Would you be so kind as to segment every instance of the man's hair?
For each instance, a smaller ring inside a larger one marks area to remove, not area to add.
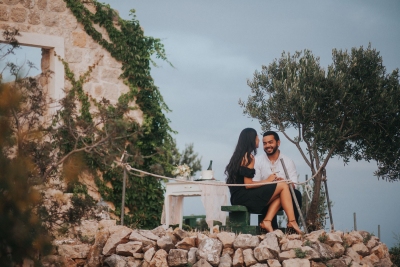
[[[263,133],[263,137],[270,135],[273,135],[275,140],[278,141],[280,140],[279,135],[274,131],[267,131]]]

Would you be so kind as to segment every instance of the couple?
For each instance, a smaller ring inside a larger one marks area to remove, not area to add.
[[[294,230],[298,235],[302,233],[296,221],[296,217],[298,217],[298,212],[295,212],[289,185],[285,182],[275,183],[269,183],[283,180],[285,174],[279,161],[279,159],[283,157],[291,179],[297,181],[297,173],[293,162],[289,159],[280,154],[278,148],[280,144],[279,137],[276,132],[270,131],[264,133],[263,138],[263,147],[266,154],[255,159],[256,150],[259,145],[259,138],[255,129],[249,128],[245,128],[240,134],[237,145],[228,165],[225,170],[227,177],[226,184],[244,184],[247,186],[230,186],[231,200],[231,205],[242,205],[247,207],[251,213],[266,214],[264,219],[259,226],[268,232],[272,232],[274,227],[277,228],[276,221],[276,214],[282,207],[288,218],[287,230]],[[296,197],[301,199],[301,193],[296,190]]]

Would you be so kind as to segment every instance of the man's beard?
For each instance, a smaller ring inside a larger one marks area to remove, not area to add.
[[[270,156],[276,153],[278,149],[278,146],[275,146],[270,154],[269,152],[268,154],[267,150],[264,150],[267,155]]]

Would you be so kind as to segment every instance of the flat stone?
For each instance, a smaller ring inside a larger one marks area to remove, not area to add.
[[[282,263],[282,267],[311,267],[309,260],[305,259],[301,259],[297,258],[296,259],[292,259],[284,260]]]
[[[332,259],[326,262],[328,263],[325,263],[329,266],[336,267],[347,267],[347,265],[345,261],[340,259]]]
[[[106,258],[104,262],[105,263],[109,266],[112,267],[126,267],[126,263],[125,259],[121,256],[114,254],[109,257]]]
[[[231,267],[232,265],[232,259],[230,255],[228,254],[222,254],[224,255],[220,258],[220,262],[218,266],[219,267]]]
[[[88,253],[87,258],[87,267],[98,267],[102,263],[103,259],[102,251],[104,246],[106,243],[110,234],[108,230],[106,229],[102,229],[96,233],[95,240],[94,244],[93,244]]]
[[[200,259],[199,261],[195,263],[192,267],[211,267],[213,266],[204,259]]]
[[[129,237],[132,231],[133,230],[129,228],[124,226],[121,226],[117,231],[110,235],[103,249],[103,255],[107,256],[110,255],[115,254],[116,250],[116,248],[119,244],[126,243],[129,241]]]
[[[87,258],[90,248],[91,247],[87,244],[81,244],[79,245],[62,245],[58,246],[58,251],[59,255],[63,256],[67,258],[75,259],[80,258]]]
[[[353,250],[360,255],[363,256],[369,255],[369,249],[362,243],[355,243],[357,244],[353,244],[352,247]]]
[[[239,249],[236,249],[234,254],[232,263],[233,265],[231,266],[236,267],[240,267],[244,266],[243,250],[241,248],[237,248]]]
[[[276,234],[275,235],[273,231],[272,233],[267,233],[263,241],[261,241],[260,246],[264,246],[268,247],[268,248],[275,257],[279,257],[278,256],[281,251],[279,246],[278,241]]]
[[[222,242],[223,246],[223,248],[228,248],[233,247],[233,244],[235,240],[236,235],[234,233],[226,232],[222,232],[217,234],[217,238]]]
[[[253,250],[249,248],[250,249],[247,249],[243,250],[243,254],[244,262],[246,266],[250,266],[256,264],[257,262],[257,261],[254,256],[253,251]]]
[[[151,261],[150,262],[150,267],[169,267],[167,259],[168,255],[168,254],[165,250],[161,249],[159,249],[154,255]]]
[[[168,266],[179,266],[186,265],[188,262],[188,252],[187,250],[179,249],[171,249],[168,254]]]
[[[257,260],[259,262],[264,263],[262,262],[267,262],[268,259],[272,259],[274,258],[274,254],[271,253],[267,246],[262,246],[260,245],[254,249],[254,256]]]
[[[119,244],[116,248],[116,254],[124,256],[132,256],[136,253],[140,253],[142,250],[142,242],[136,241],[130,241],[130,242],[122,244]]]
[[[377,255],[379,259],[381,259],[389,257],[389,254],[387,246],[385,244],[381,244],[375,247],[371,250],[371,255],[372,253],[376,255]]]
[[[189,250],[191,248],[196,246],[196,237],[185,237],[185,238],[178,242],[175,246],[179,249]]]
[[[207,238],[209,239],[204,239],[199,245],[198,247],[197,256],[204,259],[210,263],[212,265],[218,265],[219,263],[219,259],[221,254],[222,248],[222,242],[217,239],[211,238]]]
[[[344,253],[345,252],[345,248],[340,244],[339,243],[335,243],[332,247],[332,248],[335,253],[336,257],[341,257]]]

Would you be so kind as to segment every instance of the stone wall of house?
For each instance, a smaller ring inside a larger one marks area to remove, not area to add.
[[[119,77],[122,72],[121,68],[122,64],[116,60],[84,31],[83,27],[68,8],[63,0],[0,0],[0,30],[4,30],[10,27],[18,29],[22,35],[25,33],[35,33],[56,36],[64,38],[65,52],[65,59],[74,73],[76,78],[80,75],[86,72],[91,65],[98,63],[98,65],[93,71],[89,80],[84,86],[84,90],[89,94],[98,99],[104,97],[115,103],[120,95],[127,92],[129,88],[123,82]],[[41,66],[45,70],[48,63],[48,56],[55,56],[53,55],[48,55],[44,48]],[[104,39],[109,39],[105,29],[95,24],[95,28],[102,34]],[[138,110],[134,115],[140,124],[143,117],[141,111]],[[84,4],[91,12],[95,12],[94,6],[88,2]],[[71,85],[67,82],[65,82],[66,90]]]

